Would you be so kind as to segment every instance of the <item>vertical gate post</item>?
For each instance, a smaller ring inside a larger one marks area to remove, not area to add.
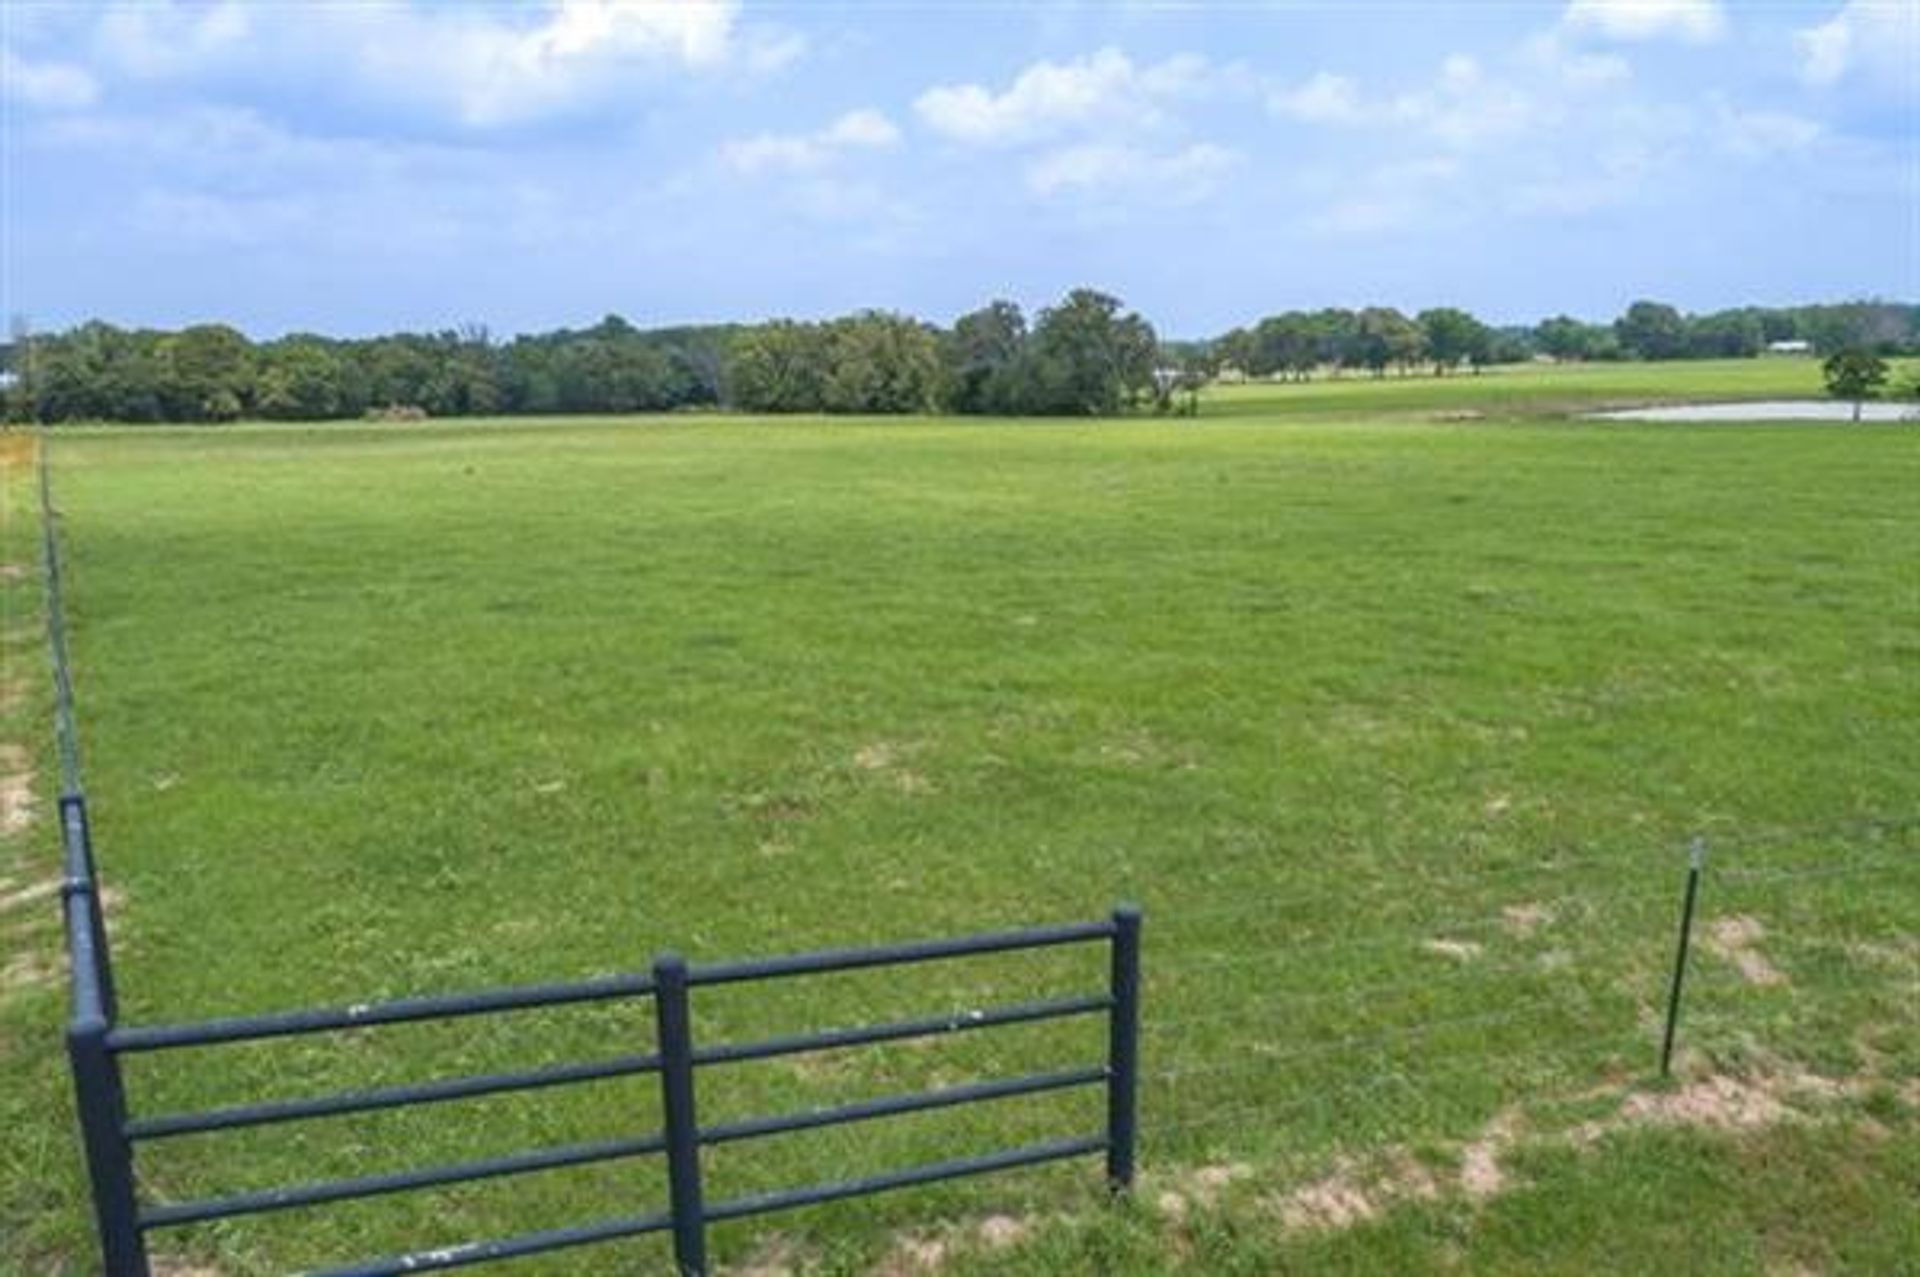
[[[117,995],[110,950],[104,919],[104,903],[98,893],[90,826],[85,797],[77,792],[68,792],[59,797],[58,805],[63,843],[66,853],[67,877],[70,882],[86,884],[93,893],[92,905],[87,912],[94,962],[105,1017],[109,1024],[117,1019]]]
[[[108,1021],[98,1014],[74,1020],[68,1031],[68,1047],[86,1159],[92,1188],[105,1274],[109,1277],[149,1277],[148,1262],[138,1222],[131,1148],[124,1132],[126,1106],[118,1062],[107,1044]]]
[[[1121,905],[1113,911],[1110,985],[1113,1002],[1109,1018],[1107,1172],[1110,1189],[1117,1193],[1129,1189],[1133,1183],[1137,1121],[1137,1088],[1140,1009],[1140,938],[1143,912],[1135,905]]]
[[[705,1226],[697,1118],[687,964],[678,954],[660,954],[653,966],[665,1137],[673,1243],[677,1269],[681,1277],[706,1277]]]

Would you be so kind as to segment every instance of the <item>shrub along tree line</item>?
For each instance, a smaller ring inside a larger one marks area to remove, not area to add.
[[[1805,341],[1821,356],[1851,349],[1893,355],[1920,350],[1920,307],[1878,301],[1686,315],[1661,302],[1637,301],[1610,326],[1557,316],[1533,326],[1493,327],[1457,307],[1435,308],[1410,317],[1391,307],[1282,312],[1209,341],[1161,343],[1147,321],[1107,294],[1080,288],[1029,320],[1012,302],[996,301],[942,329],[896,313],[869,311],[827,321],[641,329],[614,315],[591,327],[496,340],[483,328],[349,340],[300,333],[257,344],[226,324],[204,324],[176,331],[126,330],[99,321],[0,347],[0,370],[10,374],[4,409],[10,420],[224,421],[243,417],[322,419],[406,410],[437,416],[658,411],[711,405],[766,412],[1107,415],[1146,405],[1170,410],[1176,394],[1229,367],[1251,376],[1305,379],[1320,371],[1452,371],[1544,355],[1568,361],[1756,356],[1772,341]]]

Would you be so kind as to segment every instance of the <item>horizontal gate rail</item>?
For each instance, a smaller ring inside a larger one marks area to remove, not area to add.
[[[192,1113],[133,1119],[124,1126],[128,1139],[146,1140],[235,1129],[296,1120],[338,1116],[611,1079],[659,1071],[659,1056],[645,1055],[588,1063],[556,1066],[516,1072],[470,1076],[338,1094],[309,1099],[271,1101]]]
[[[647,996],[652,993],[652,979],[643,975],[620,975],[579,982],[511,987],[483,992],[412,998],[338,1008],[220,1019],[180,1025],[125,1027],[110,1033],[109,1044],[117,1051],[125,1053],[185,1048],[420,1021],[453,1019],[473,1015]]]
[[[886,1024],[829,1030],[737,1044],[725,1044],[695,1049],[694,1062],[701,1065],[750,1061],[885,1042],[935,1036],[1105,1012],[1113,1007],[1113,998],[1105,995],[1086,995]]]
[[[916,1186],[1083,1156],[1104,1150],[1107,1143],[1103,1136],[1045,1142],[999,1153],[950,1160],[863,1178],[736,1199],[707,1208],[705,1219],[716,1222],[856,1197],[902,1187]]]
[[[416,1171],[366,1176],[239,1194],[221,1198],[156,1207],[141,1214],[142,1229],[174,1227],[220,1219],[502,1177],[652,1155],[663,1151],[663,1141],[657,1137],[581,1143]]]
[[[699,1131],[699,1143],[710,1145],[859,1122],[908,1113],[937,1110],[975,1102],[1035,1094],[1105,1083],[1109,1074],[1103,1066],[1085,1069],[1033,1075],[1007,1080],[969,1084],[909,1095],[883,1098],[786,1115],[745,1120],[705,1127]]]

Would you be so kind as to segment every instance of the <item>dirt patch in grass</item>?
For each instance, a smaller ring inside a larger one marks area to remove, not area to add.
[[[1011,1248],[1032,1235],[1035,1225],[1030,1221],[1000,1212],[973,1222],[953,1225],[938,1233],[914,1232],[898,1237],[878,1266],[872,1270],[873,1277],[907,1277],[940,1271],[952,1257],[965,1253],[993,1253]]]
[[[46,987],[57,981],[59,973],[52,965],[33,952],[25,952],[12,957],[0,970],[0,1000],[17,994]]]
[[[0,743],[0,836],[15,836],[30,827],[34,819],[32,786],[34,775],[29,754],[18,745]]]
[[[1273,1203],[1283,1227],[1291,1231],[1344,1230],[1373,1219],[1391,1207],[1404,1202],[1437,1200],[1442,1194],[1442,1185],[1431,1169],[1404,1150],[1396,1150],[1371,1168],[1350,1162],[1336,1168],[1333,1173],[1289,1192]]]
[[[853,763],[856,769],[888,779],[899,793],[915,796],[933,792],[934,787],[924,774],[904,765],[919,746],[890,741],[881,740],[864,745],[853,754]]]
[[[152,1277],[224,1277],[223,1273],[218,1269],[189,1261],[153,1256],[150,1261]]]
[[[727,1267],[721,1270],[723,1277],[791,1277],[805,1267],[807,1257],[790,1238],[775,1236],[761,1241],[752,1254],[740,1264]]]
[[[26,908],[42,901],[48,900],[58,895],[61,884],[60,879],[49,879],[0,893],[0,914]]]
[[[1712,920],[1708,926],[1704,944],[1708,951],[1733,964],[1748,983],[1761,986],[1773,986],[1787,983],[1787,977],[1756,947],[1765,935],[1764,926],[1759,920],[1748,915],[1735,915]]]
[[[5,562],[0,564],[0,581],[14,582],[26,579],[30,573],[28,566],[20,563]]]
[[[1501,911],[1502,926],[1509,934],[1519,938],[1529,938],[1538,930],[1553,921],[1553,913],[1548,907],[1537,903],[1527,902],[1504,906]]]
[[[1179,1175],[1176,1180],[1157,1194],[1154,1202],[1162,1214],[1173,1220],[1184,1219],[1192,1206],[1211,1207],[1218,1202],[1222,1193],[1233,1183],[1251,1178],[1255,1169],[1247,1163],[1221,1163],[1200,1167]]]
[[[1423,942],[1421,946],[1425,951],[1457,961],[1470,961],[1480,956],[1484,947],[1480,942],[1442,938],[1433,938]]]

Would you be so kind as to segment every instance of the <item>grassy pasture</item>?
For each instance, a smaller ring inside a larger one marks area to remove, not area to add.
[[[955,1271],[1168,1272],[1590,1269],[1686,1254],[1688,1271],[1893,1270],[1912,1235],[1920,920],[1918,434],[1903,428],[1580,425],[1538,415],[1574,404],[1811,393],[1813,365],[1769,362],[1225,388],[1196,424],[676,419],[65,432],[55,445],[87,766],[130,1020],[199,1017],[629,969],[666,946],[711,959],[1093,916],[1125,897],[1149,910],[1145,1185],[1132,1208],[1105,1210],[1086,1166],[1027,1174],[715,1229],[723,1259],[789,1250],[829,1271],[862,1271],[911,1230],[1003,1212],[1036,1221],[1009,1252],[952,1225]],[[179,1198],[651,1129],[653,1088],[638,1082],[155,1145],[149,1187]],[[134,1062],[138,1113],[647,1049],[646,1008],[612,1006]],[[665,1196],[658,1165],[643,1162],[209,1227],[167,1239],[173,1251],[247,1274],[651,1209]],[[85,1210],[58,1052],[59,990],[22,978],[0,1004],[0,1269],[87,1271]],[[1095,1058],[1098,1036],[1084,1024],[707,1073],[703,1113],[726,1118]],[[964,1008],[1098,983],[1092,953],[717,993],[699,1008],[703,1039]],[[852,1174],[1094,1125],[1091,1096],[1031,1100],[717,1152],[713,1196]],[[1699,1094],[1649,1084],[1684,845],[1696,831],[1716,848],[1685,1028],[1684,1078],[1756,1119],[1740,1130],[1662,1117]],[[34,583],[6,588],[7,736],[49,757]],[[1335,1230],[1298,1225],[1300,1187],[1341,1173],[1362,1182],[1377,1217]],[[47,822],[0,850],[10,892],[45,876],[55,855]],[[21,468],[7,474],[6,561],[31,563],[36,527]],[[50,951],[52,906],[7,911],[9,949]],[[602,1249],[593,1262],[662,1269],[662,1245]],[[1508,1183],[1477,1197],[1464,1172],[1491,1147]],[[579,1272],[570,1255],[520,1271]],[[1500,424],[1430,419],[1473,408]]]

